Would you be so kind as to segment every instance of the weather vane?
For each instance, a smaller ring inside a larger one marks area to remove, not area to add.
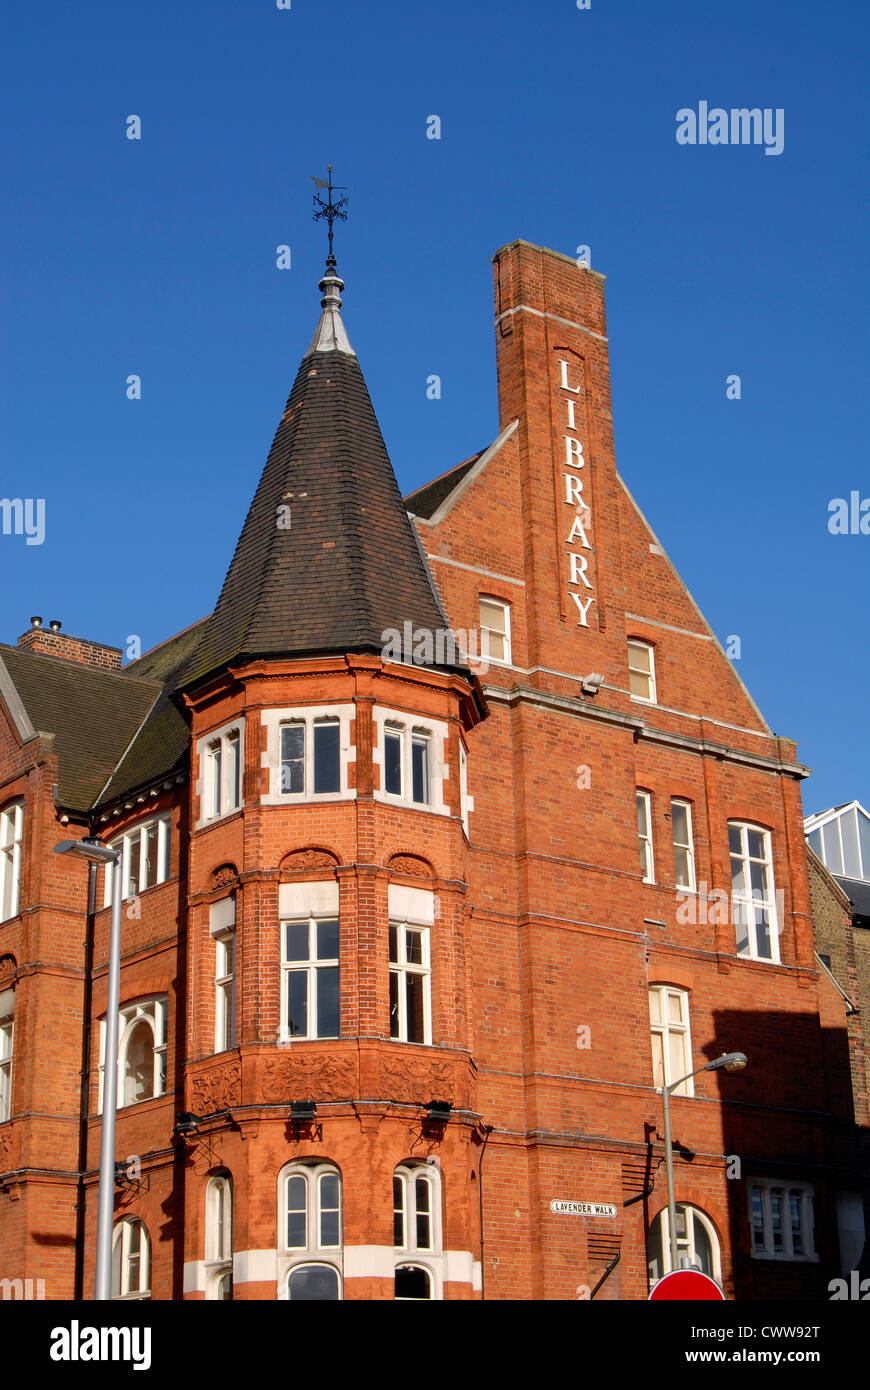
[[[328,179],[325,181],[315,176],[310,176],[315,185],[314,203],[315,207],[313,215],[314,220],[327,219],[329,232],[329,252],[328,263],[334,264],[333,243],[333,224],[335,220],[346,220],[348,215],[346,209],[349,200],[346,195],[333,202],[332,166],[328,166]],[[321,189],[328,189],[328,201],[324,201],[318,194]]]

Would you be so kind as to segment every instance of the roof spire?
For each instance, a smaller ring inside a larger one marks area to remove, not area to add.
[[[344,283],[338,275],[333,248],[333,225],[335,220],[346,220],[348,199],[346,194],[333,203],[332,166],[328,166],[328,180],[324,180],[311,176],[317,190],[327,189],[329,198],[325,202],[316,190],[314,195],[314,220],[326,219],[328,223],[329,247],[325,273],[319,284],[323,297],[321,301],[322,313],[306,356],[315,351],[339,351],[355,356],[340,316],[341,300],[340,295],[344,288]]]

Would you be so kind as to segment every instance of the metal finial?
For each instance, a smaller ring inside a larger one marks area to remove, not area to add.
[[[333,252],[333,225],[335,220],[346,220],[348,215],[346,208],[349,200],[347,195],[340,197],[337,201],[333,202],[332,166],[328,166],[328,179],[325,181],[314,176],[310,176],[315,184],[314,204],[315,208],[313,215],[314,220],[320,220],[324,218],[328,221],[329,251],[327,266],[335,266],[335,258]],[[328,201],[324,201],[318,194],[321,189],[328,189]],[[346,186],[334,186],[340,188]]]

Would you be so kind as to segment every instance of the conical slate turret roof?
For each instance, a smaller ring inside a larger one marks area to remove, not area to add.
[[[320,284],[323,311],[313,340],[301,364],[243,528],[217,604],[181,682],[186,685],[243,657],[273,657],[382,650],[387,629],[403,631],[405,622],[434,634],[449,626],[395,477],[359,364],[340,316],[342,283],[331,262]]]

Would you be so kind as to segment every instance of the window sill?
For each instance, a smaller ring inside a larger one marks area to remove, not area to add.
[[[171,876],[145,888],[140,889],[137,893],[122,897],[121,904],[123,913],[125,905],[141,899],[158,889],[163,888],[173,882],[177,882],[177,876]],[[97,913],[105,912],[111,910],[111,903],[103,906],[97,909]]]
[[[753,1260],[783,1263],[804,1264],[818,1264],[820,1258],[818,1254],[798,1255],[792,1255],[785,1253],[752,1252],[751,1256]]]
[[[735,952],[733,958],[742,963],[767,967],[782,968],[785,963],[777,959],[762,957],[758,957],[747,954],[743,954]]]
[[[448,806],[413,801],[409,798],[404,798],[377,788],[373,793],[373,799],[380,804],[395,807],[400,809],[443,816],[447,816],[451,814]]]
[[[175,1095],[174,1091],[168,1089],[158,1095],[123,1104],[119,1101],[116,1105],[116,1114],[119,1119],[124,1115],[130,1114],[135,1111],[141,1113],[143,1107],[150,1107],[154,1108],[160,1105],[172,1102]],[[96,1113],[96,1115],[88,1118],[101,1119],[103,1112],[101,1107]]]
[[[280,1048],[284,1049],[291,1048],[298,1044],[310,1043],[333,1042],[342,1040],[341,1035],[321,1035],[317,1036],[285,1035],[280,1035],[276,1045]]]
[[[208,817],[199,820],[194,828],[197,831],[207,829],[217,824],[225,823],[241,813],[245,808],[244,802],[237,806],[232,808],[218,815]]]

